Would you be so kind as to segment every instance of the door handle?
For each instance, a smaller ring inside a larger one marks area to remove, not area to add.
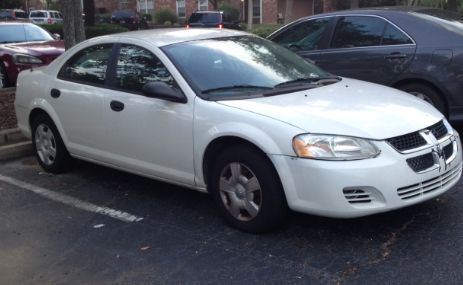
[[[61,93],[60,94],[60,90],[53,88],[52,90],[51,88],[50,94],[52,98],[56,98],[60,97]]]
[[[113,100],[113,101],[110,102],[110,106],[113,111],[118,112],[122,111],[124,108],[124,104],[121,102]]]
[[[399,52],[394,52],[392,53],[387,56],[386,55],[386,59],[390,60],[399,59],[403,59],[407,58],[407,55],[405,54],[403,54]]]

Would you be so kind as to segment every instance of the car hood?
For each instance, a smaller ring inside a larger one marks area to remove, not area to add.
[[[7,44],[0,46],[3,48],[8,49],[16,53],[30,54],[35,56],[42,55],[59,55],[64,52],[64,41],[42,41],[40,42],[35,42],[15,43]]]
[[[345,135],[380,140],[397,136],[423,129],[441,120],[444,116],[432,106],[424,101],[401,91],[391,88],[371,83],[344,78],[340,82],[325,86],[288,94],[242,100],[218,101],[218,103],[276,119],[299,128],[306,132],[315,133]]]

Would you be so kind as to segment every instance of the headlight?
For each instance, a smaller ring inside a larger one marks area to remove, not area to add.
[[[13,56],[13,60],[15,64],[26,64],[30,65],[37,64],[42,64],[43,62],[42,60],[36,57],[28,55],[22,54],[14,54]]]
[[[381,152],[378,148],[368,140],[354,137],[330,135],[306,134],[302,134],[293,138],[293,148],[298,157],[326,160],[356,160],[376,157]]]

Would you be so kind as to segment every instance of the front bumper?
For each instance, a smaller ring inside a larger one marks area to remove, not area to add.
[[[443,165],[422,173],[417,173],[407,164],[406,159],[432,152],[430,148],[407,154],[402,154],[398,152],[385,142],[377,142],[377,146],[381,149],[381,154],[377,158],[353,161],[328,161],[305,159],[280,155],[270,155],[282,182],[289,207],[295,211],[323,216],[341,218],[348,218],[359,217],[392,210],[416,204],[437,197],[450,189],[459,181],[462,171],[462,162],[461,143],[458,134],[454,131],[454,140],[456,144],[456,153],[449,161],[444,161]],[[450,139],[442,145],[451,143]]]

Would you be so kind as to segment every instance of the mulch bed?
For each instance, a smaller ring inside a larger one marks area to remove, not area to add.
[[[17,126],[17,121],[16,119],[14,107],[15,91],[14,89],[9,89],[7,90],[0,90],[0,130],[14,128],[18,127]]]

